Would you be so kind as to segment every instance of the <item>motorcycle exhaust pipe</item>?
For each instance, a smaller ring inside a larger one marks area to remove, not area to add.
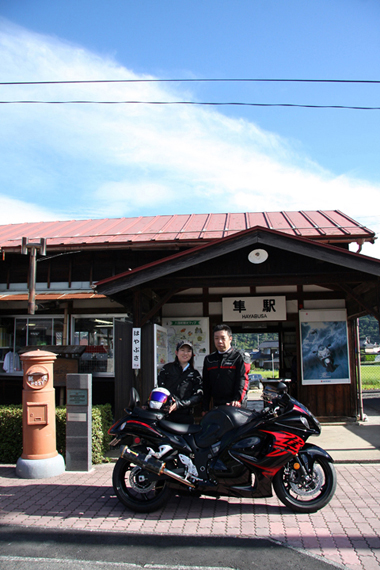
[[[192,488],[196,488],[193,484],[184,478],[169,470],[165,468],[165,463],[153,457],[148,457],[148,460],[146,455],[129,449],[126,445],[121,452],[121,457],[129,461],[134,464],[147,470],[158,475],[165,475],[174,479],[179,482],[184,484]]]

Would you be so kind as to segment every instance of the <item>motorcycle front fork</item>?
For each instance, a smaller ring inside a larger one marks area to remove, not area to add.
[[[308,482],[312,480],[312,478],[309,471],[308,466],[306,466],[303,460],[300,456],[296,455],[293,461],[292,467],[296,472],[298,476],[302,476],[306,482]]]

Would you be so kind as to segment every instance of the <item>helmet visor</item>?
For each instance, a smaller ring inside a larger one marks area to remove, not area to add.
[[[166,403],[168,399],[168,395],[164,393],[160,392],[152,392],[150,396],[150,401],[152,401],[157,402],[162,404]]]

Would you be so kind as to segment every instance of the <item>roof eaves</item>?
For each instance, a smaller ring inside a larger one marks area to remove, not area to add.
[[[239,248],[258,243],[274,247],[309,257],[316,258],[320,260],[342,266],[348,266],[352,269],[380,276],[380,260],[375,259],[344,250],[338,247],[327,244],[321,244],[309,239],[287,234],[283,232],[258,226],[212,242],[203,244],[186,251],[180,252],[168,257],[137,268],[131,271],[120,274],[98,282],[95,286],[96,290],[107,295],[116,293],[124,289],[128,289],[159,277],[170,274],[173,270],[173,262],[177,262],[175,272],[188,267],[236,250],[236,242],[239,242]],[[149,279],[145,278],[144,274],[149,272]]]

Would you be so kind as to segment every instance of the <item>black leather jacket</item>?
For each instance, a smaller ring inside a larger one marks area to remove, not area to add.
[[[221,355],[217,350],[204,358],[203,377],[204,394],[203,407],[204,411],[208,410],[212,397],[214,406],[222,405],[235,401],[239,401],[242,406],[246,406],[248,387],[248,372],[250,364],[245,361],[245,356],[243,352],[232,348]]]
[[[158,379],[158,386],[163,387],[170,391],[177,404],[177,411],[183,414],[188,414],[192,413],[192,407],[201,401],[203,396],[203,388],[201,375],[197,370],[190,365],[184,370],[178,362],[172,362],[164,365],[159,374]]]

